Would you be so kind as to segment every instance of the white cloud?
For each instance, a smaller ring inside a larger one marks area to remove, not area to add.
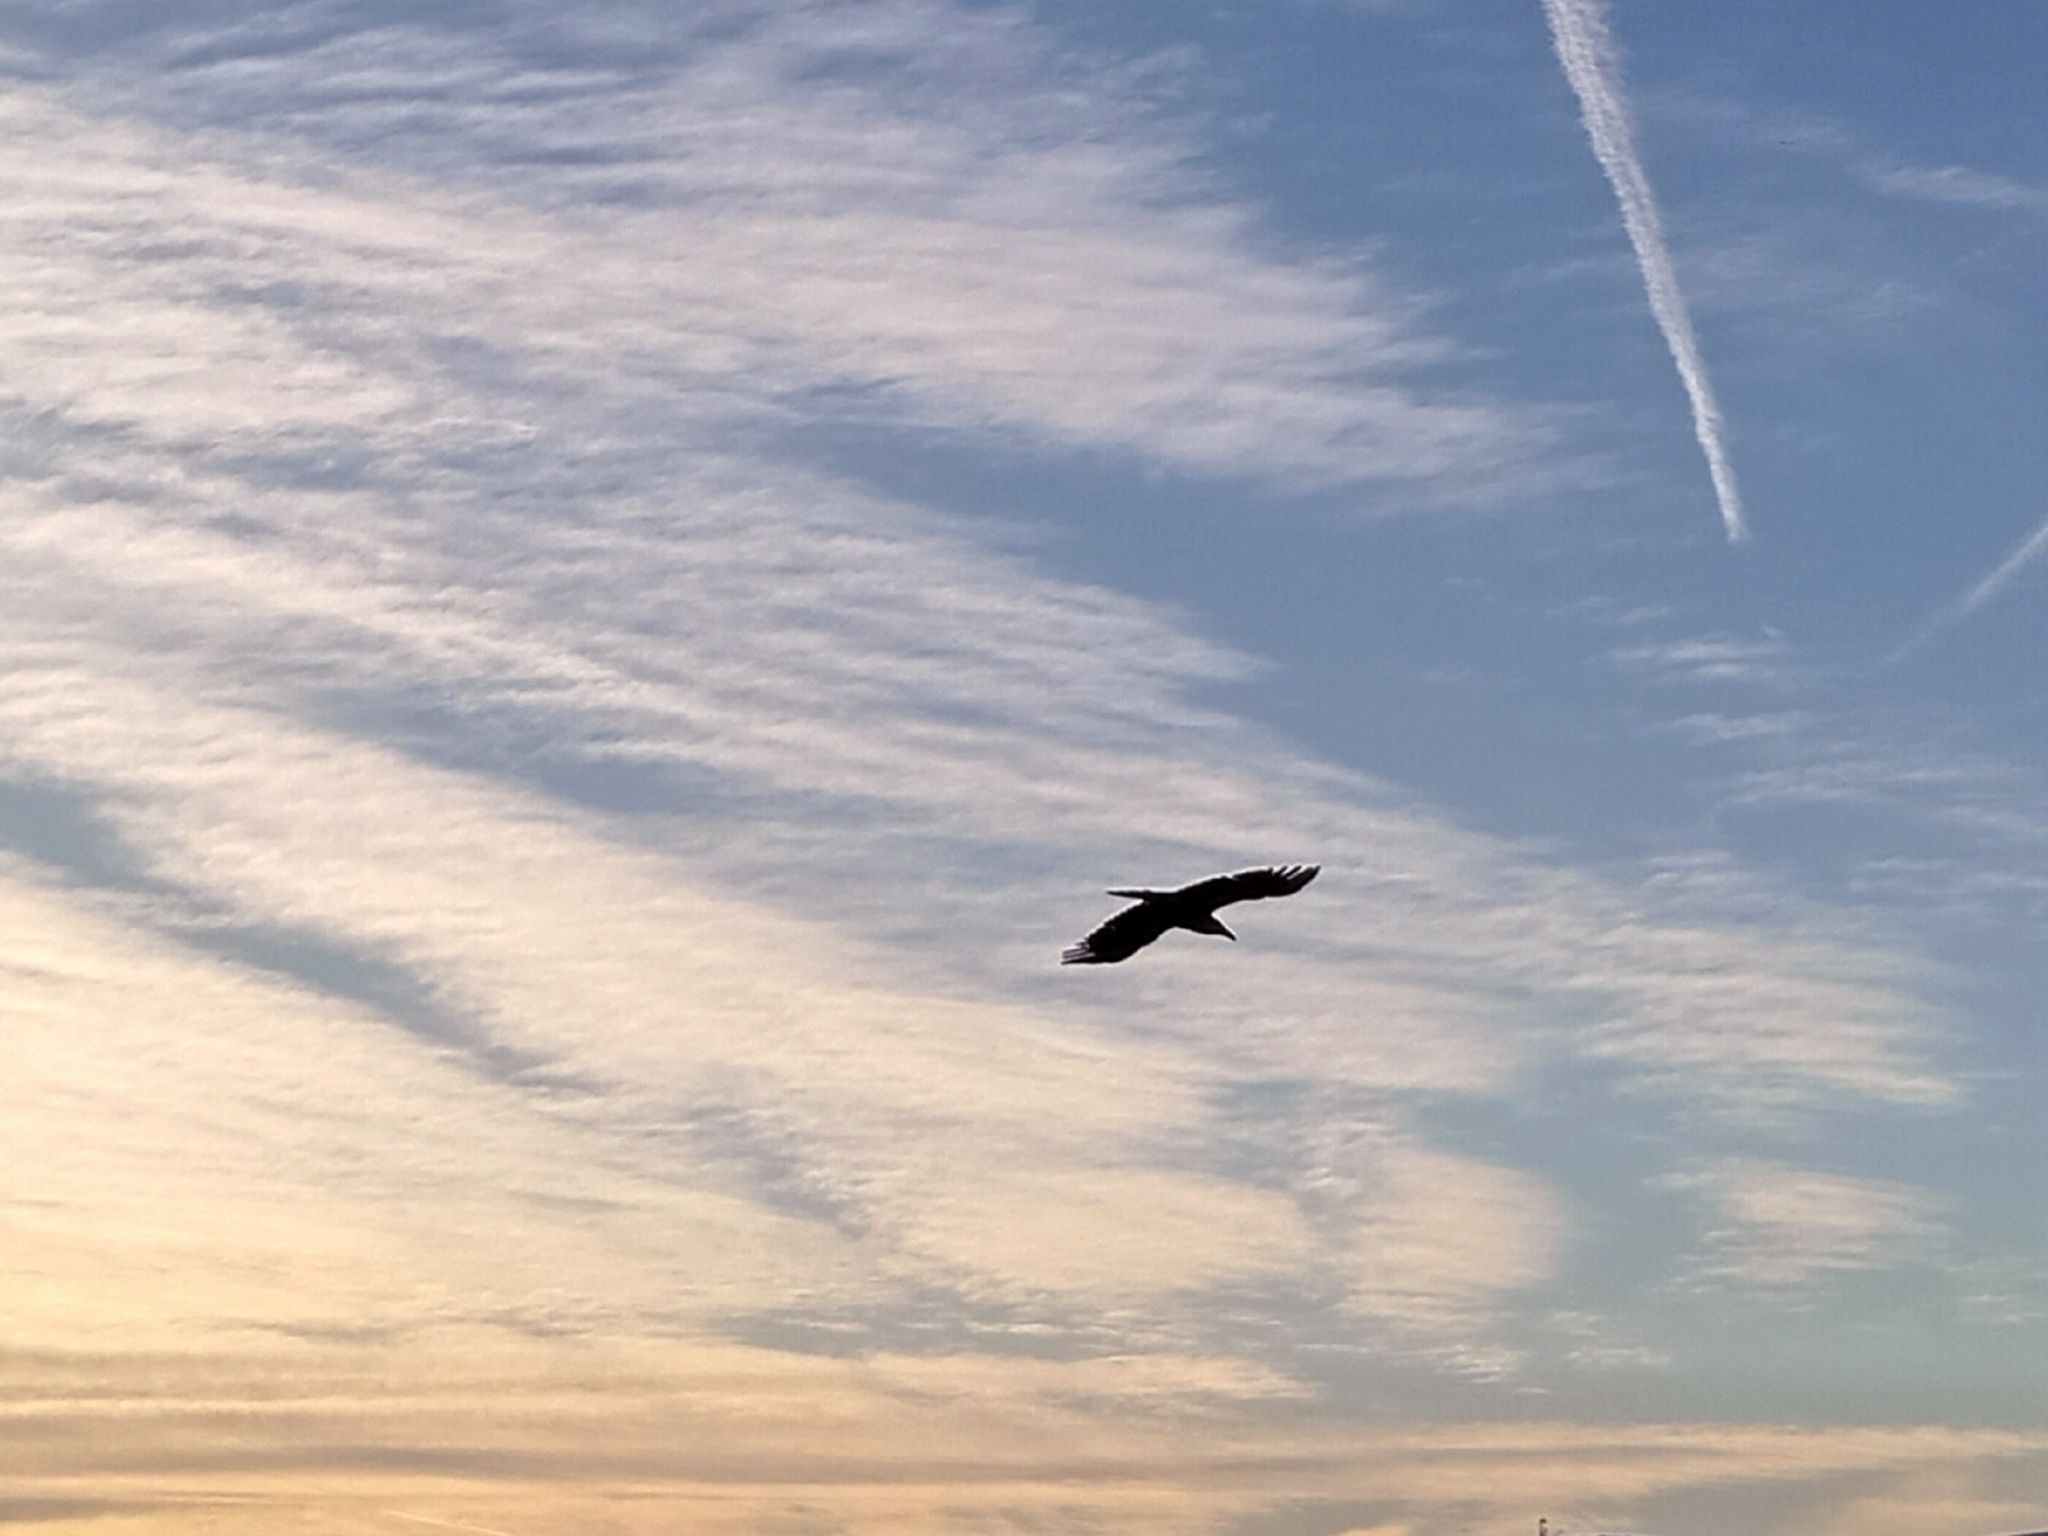
[[[1945,295],[1936,283],[1900,270],[1895,251],[1865,250],[1853,232],[1818,215],[1789,225],[1781,221],[1758,228],[1754,210],[1738,208],[1719,218],[1698,218],[1690,222],[1687,255],[1687,293],[1695,307],[1730,329],[1746,321],[1758,342],[1751,355],[1789,365],[1844,366],[1834,359],[1889,353],[1900,347],[1903,334],[1938,324]]]
[[[1717,132],[1745,144],[1825,159],[1852,174],[1866,188],[1894,198],[1992,210],[2037,210],[2048,205],[2048,192],[2031,182],[1969,165],[1915,162],[1883,149],[1841,120],[1810,111],[1702,93],[1695,90],[1667,88],[1657,94],[1653,105],[1683,120],[1689,127]]]
[[[48,1167],[42,1203],[8,1232],[10,1324],[31,1345],[80,1328],[110,1347],[82,1371],[147,1398],[148,1348],[253,1349],[305,1392],[275,1418],[240,1376],[126,1444],[137,1481],[204,1462],[206,1411],[264,1420],[268,1461],[226,1480],[262,1499],[345,1444],[454,1447],[374,1494],[605,1450],[711,1521],[746,1478],[846,1478],[850,1525],[915,1530],[918,1477],[978,1511],[1048,1508],[1044,1466],[1079,1465],[1116,1529],[1186,1530],[1192,1477],[1201,1519],[1274,1497],[1305,1440],[1322,1495],[1385,1475],[1417,1499],[1469,1483],[1471,1446],[1414,1444],[1417,1469],[1322,1428],[1184,1447],[1146,1417],[1293,1397],[1284,1373],[1195,1345],[1182,1308],[1206,1286],[1324,1287],[1401,1346],[1505,1365],[1488,1331],[1556,1267],[1573,1212],[1534,1175],[1435,1147],[1406,1107],[1511,1093],[1562,1061],[1719,1116],[1954,1103],[1916,954],[1841,913],[1777,899],[1734,871],[1716,889],[1536,856],[1245,724],[1209,696],[1258,668],[1168,608],[1052,575],[990,528],[805,467],[791,431],[842,390],[862,426],[1017,434],[1291,488],[1354,477],[1466,497],[1548,451],[1538,417],[1425,387],[1451,345],[1366,269],[1286,257],[1191,171],[1190,138],[1117,75],[1051,66],[1020,16],[912,4],[753,20],[630,68],[647,7],[576,13],[599,59],[537,75],[457,30],[214,37],[139,43],[88,71],[53,56],[0,135],[0,274],[14,297],[0,550],[0,762],[103,834],[112,874],[47,860],[0,885],[29,1018],[0,1096],[8,1165]],[[1099,912],[1098,888],[1287,855],[1329,866],[1303,900],[1248,914],[1235,952],[1170,941],[1152,963],[1076,979],[1050,962]],[[953,1325],[1146,1357],[1128,1365],[893,1357],[873,1313]],[[1219,1146],[1220,1099],[1302,1081],[1328,1093],[1272,1132],[1279,1172],[1251,1178]],[[1324,1204],[1304,1142],[1366,1102],[1378,1118],[1345,1200]],[[862,1361],[739,1351],[732,1333],[790,1320],[857,1329]],[[37,1478],[108,1481],[91,1436],[55,1435]],[[485,1363],[438,1398],[394,1339]],[[1230,1489],[1248,1444],[1269,1451],[1259,1488]],[[882,60],[881,86],[840,79],[848,52]],[[1772,665],[1740,648],[1670,666]]]
[[[1854,825],[1860,835],[1837,855],[1849,858],[1853,873],[1831,885],[1863,905],[1867,916],[1895,927],[1897,949],[1927,944],[1935,930],[1985,932],[2012,921],[2031,923],[2040,896],[2039,852],[2048,841],[2048,798],[2039,774],[2024,762],[1990,751],[1947,719],[1892,692],[1868,694],[1857,677],[1781,641],[1760,644],[1717,638],[1646,643],[1614,654],[1619,663],[1661,685],[1681,684],[1711,695],[1714,707],[1659,722],[1653,729],[1674,734],[1700,750],[1703,791],[1728,818],[1820,810],[1835,829]],[[1788,842],[1781,849],[1783,868],[1795,875],[1805,848]]]
[[[1782,684],[1796,674],[1789,647],[1782,639],[1771,636],[1712,635],[1645,641],[1614,649],[1610,658],[1619,666],[1644,672],[1664,682],[1695,684]]]
[[[1864,174],[1873,187],[1887,193],[1916,200],[1998,210],[2048,210],[2048,190],[1998,174],[1961,166],[1916,166],[1873,162],[1865,165]]]
[[[281,1377],[275,1353],[139,1358],[110,1378],[107,1360],[75,1352],[22,1361],[23,1396],[0,1407],[12,1436],[12,1496],[136,1503],[97,1528],[261,1532],[283,1521],[319,1533],[364,1531],[363,1510],[395,1508],[507,1530],[611,1529],[632,1536],[677,1528],[739,1534],[809,1517],[863,1536],[1039,1526],[1167,1533],[1239,1523],[1274,1503],[1367,1505],[1366,1527],[1505,1529],[1543,1507],[1566,1529],[1585,1508],[1625,1515],[1660,1497],[1775,1485],[1827,1511],[1793,1532],[1829,1536],[1844,1499],[1950,1475],[1982,1480],[1980,1500],[2037,1476],[2045,1448],[2040,1432],[1912,1426],[1812,1428],[1710,1423],[1595,1424],[1474,1422],[1425,1427],[1302,1424],[1294,1384],[1227,1357],[1050,1361],[889,1355],[838,1361],[692,1339],[652,1341],[628,1354],[588,1344],[508,1345],[485,1355],[445,1347],[428,1364],[408,1349],[318,1350]],[[225,1418],[238,1432],[224,1455],[210,1433]],[[105,1441],[122,1444],[121,1468],[106,1471]],[[183,1473],[169,1497],[148,1480]],[[483,1367],[451,1373],[451,1358]]]
[[[261,21],[217,41],[218,62],[181,65],[154,52],[76,92],[24,91],[10,107],[19,218],[58,218],[96,195],[113,206],[66,222],[62,247],[92,261],[75,284],[26,262],[13,272],[42,314],[29,364],[52,390],[115,411],[155,386],[237,378],[250,395],[184,389],[177,402],[196,430],[273,387],[283,409],[418,409],[351,384],[351,363],[368,352],[413,363],[412,393],[467,365],[455,348],[516,324],[524,385],[602,384],[641,406],[725,417],[802,409],[814,390],[861,391],[886,421],[949,430],[1021,432],[1052,444],[1127,450],[1186,469],[1297,482],[1404,482],[1459,496],[1540,474],[1551,443],[1540,412],[1433,388],[1427,371],[1454,347],[1422,326],[1419,305],[1356,263],[1281,258],[1258,235],[1250,209],[1220,199],[1192,170],[1195,141],[1112,75],[1064,65],[1016,19],[905,0],[862,11],[725,7],[701,17],[619,78],[583,82],[519,64],[507,42],[424,27],[344,31],[320,41],[271,36]],[[75,375],[83,332],[117,322],[130,360],[117,376]],[[241,301],[195,335],[196,301],[228,285]],[[74,146],[64,169],[20,146],[57,138]]]
[[[1314,1237],[1284,1196],[1219,1181],[1159,1170],[1042,1166],[1026,1169],[966,1161],[921,1171],[907,1217],[911,1244],[948,1266],[1023,1290],[1126,1298],[1205,1284],[1220,1278],[1297,1272],[1315,1259]]]
[[[1929,1256],[1942,1230],[1938,1202],[1928,1192],[1892,1182],[1842,1175],[1748,1159],[1730,1159],[1671,1177],[1673,1187],[1694,1192],[1711,1207],[1705,1275],[1763,1288],[1801,1288],[1843,1272],[1882,1269]]]
[[[1569,1227],[1561,1199],[1544,1181],[1514,1169],[1412,1147],[1389,1146],[1368,1173],[1372,1191],[1359,1205],[1349,1306],[1425,1342],[1433,1340],[1453,1346],[1452,1358],[1477,1374],[1512,1374],[1513,1354],[1477,1343],[1516,1293],[1550,1277]]]
[[[767,1210],[741,1182],[707,1168],[679,1184],[645,1153],[625,1116],[599,1117],[510,1083],[481,1080],[457,1055],[405,1037],[360,1007],[193,953],[10,872],[0,896],[12,942],[8,977],[11,1063],[0,1142],[11,1167],[35,1168],[34,1195],[11,1211],[6,1315],[11,1337],[147,1349],[187,1346],[221,1333],[407,1330],[462,1318],[587,1327],[597,1300],[616,1317],[675,1318],[742,1305],[763,1290],[827,1293],[856,1282],[857,1257],[833,1231]]]

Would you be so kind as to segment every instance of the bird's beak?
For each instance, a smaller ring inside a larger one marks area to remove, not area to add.
[[[1219,923],[1218,926],[1223,936],[1235,943],[1237,937],[1231,930]]]

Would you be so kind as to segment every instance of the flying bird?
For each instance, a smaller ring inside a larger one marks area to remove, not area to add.
[[[1134,899],[1138,904],[1119,911],[1062,954],[1061,964],[1105,964],[1122,962],[1175,927],[1236,940],[1236,935],[1215,916],[1217,908],[1237,902],[1290,895],[1304,888],[1320,872],[1317,865],[1291,865],[1247,870],[1211,877],[1171,890],[1117,888],[1107,891],[1110,896]]]

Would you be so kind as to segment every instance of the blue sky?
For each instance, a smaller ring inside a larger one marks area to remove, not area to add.
[[[56,1531],[1005,1532],[1396,1536],[1523,1531],[1989,1532],[2037,1525],[2048,1498],[2040,927],[2048,897],[2041,647],[2048,131],[2035,107],[2048,38],[2042,7],[1290,0],[1271,4],[156,4],[1,5],[0,861],[11,1071],[0,1087],[0,1374],[14,1431],[0,1520]],[[1115,970],[1054,964],[1123,886],[1298,859],[1325,869],[1298,901],[1244,909],[1237,946],[1177,935]]]

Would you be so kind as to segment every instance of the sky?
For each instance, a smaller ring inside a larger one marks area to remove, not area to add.
[[[439,0],[0,0],[0,1003],[0,1528],[90,1536],[558,1536],[1503,1536],[1526,1531],[1980,1536],[2048,1523],[2048,1210],[2040,1198],[2048,898],[2048,361],[2047,6],[1566,0]],[[1310,889],[1229,915],[1242,943],[1175,933],[1122,967],[1056,964],[1128,887],[1288,861],[1323,866]]]

